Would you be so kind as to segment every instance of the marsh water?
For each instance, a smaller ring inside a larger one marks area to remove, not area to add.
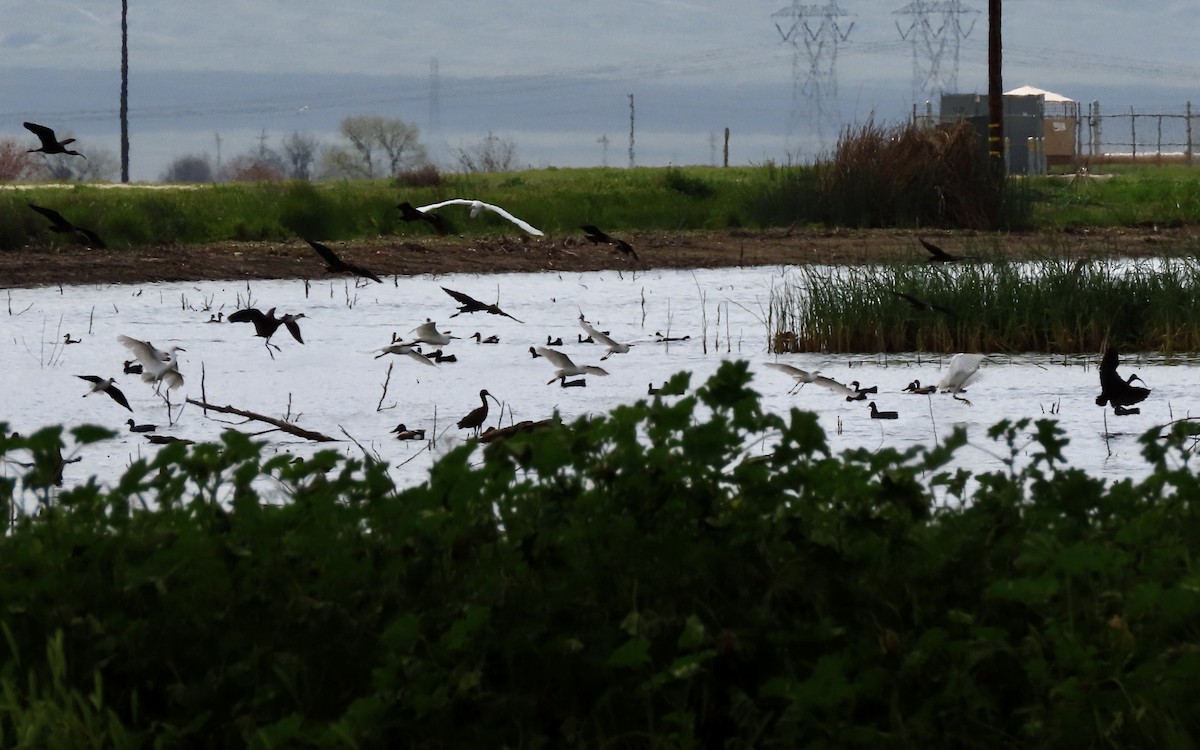
[[[1093,403],[1099,391],[1095,356],[991,355],[968,390],[971,406],[945,395],[913,396],[902,391],[909,382],[937,383],[949,358],[916,354],[770,355],[767,313],[772,292],[791,278],[786,267],[711,270],[397,277],[363,285],[347,279],[72,286],[7,290],[0,299],[1,419],[23,434],[48,425],[100,424],[118,431],[117,437],[83,448],[65,471],[65,485],[77,484],[92,476],[111,483],[131,461],[160,449],[125,428],[126,419],[157,425],[156,433],[198,441],[215,441],[226,428],[262,435],[270,451],[306,455],[328,447],[356,457],[365,450],[387,461],[400,485],[422,482],[435,456],[472,434],[454,424],[480,403],[479,390],[487,388],[502,404],[492,406],[487,426],[542,419],[557,412],[567,420],[649,397],[646,390],[682,370],[691,371],[693,388],[713,373],[724,359],[747,359],[765,408],[783,413],[794,407],[815,412],[833,450],[932,445],[963,423],[972,443],[958,454],[958,463],[977,471],[1000,470],[1006,450],[987,439],[985,430],[1002,419],[1056,418],[1071,440],[1066,452],[1073,465],[1110,480],[1146,474],[1138,437],[1147,430],[1193,413],[1200,373],[1194,360],[1126,355],[1121,373],[1138,372],[1153,391],[1137,415],[1118,417]],[[117,335],[150,341],[161,349],[178,344],[184,385],[171,393],[171,408],[135,375],[122,374],[122,362],[132,357]],[[877,407],[900,413],[894,422],[870,419],[867,402],[852,402],[811,385],[792,393],[791,378],[762,364],[778,360],[837,379],[878,386]],[[441,348],[458,361],[431,367],[402,356],[375,357],[395,334],[403,338],[428,318],[460,338]],[[272,357],[251,325],[208,322],[244,306],[302,314],[303,346],[281,329],[270,340],[280,348]],[[564,388],[548,383],[554,367],[528,353],[549,338],[563,340],[559,348],[578,364],[601,364],[610,375],[586,377],[586,387]],[[338,439],[335,443],[313,443],[240,418],[208,413],[183,401],[201,399],[278,418]],[[604,348],[578,342],[580,314],[632,349],[600,363]],[[89,386],[76,375],[113,376],[133,407],[132,415],[102,393],[83,398]],[[482,313],[456,315],[457,305],[443,286],[495,303],[517,319]],[[397,441],[389,432],[399,423],[428,432],[426,441]],[[770,439],[745,447],[750,455],[771,450]],[[473,333],[498,337],[498,344],[476,344]]]

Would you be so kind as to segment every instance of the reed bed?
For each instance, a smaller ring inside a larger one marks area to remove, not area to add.
[[[1120,349],[1172,353],[1200,351],[1200,259],[1190,257],[1139,262],[1055,259],[1018,263],[1000,259],[938,267],[895,265],[836,268],[807,267],[772,292],[770,318],[774,325],[771,346],[775,352],[815,351],[837,353],[921,351],[943,353],[958,351],[1076,353],[1097,352],[1108,342]],[[936,307],[921,310],[897,293],[905,294]]]

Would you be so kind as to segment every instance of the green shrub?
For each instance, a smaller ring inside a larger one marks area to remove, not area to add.
[[[831,453],[813,415],[793,410],[786,418],[762,412],[745,363],[729,363],[695,392],[677,375],[665,391],[685,393],[616,408],[609,415],[492,442],[479,462],[470,443],[447,454],[421,485],[398,491],[383,465],[342,459],[331,450],[294,464],[287,455],[264,459],[260,444],[231,430],[218,445],[168,446],[151,461],[137,460],[115,485],[53,490],[53,463],[64,451],[57,428],[16,439],[0,428],[0,454],[31,450],[37,464],[28,481],[42,511],[18,514],[0,542],[0,612],[8,647],[0,672],[0,737],[13,738],[45,716],[90,730],[88,746],[132,746],[152,735],[161,747],[863,747],[1183,747],[1200,729],[1197,705],[1200,523],[1189,422],[1142,438],[1152,476],[1108,485],[1062,464],[1063,435],[1052,421],[1000,423],[988,435],[1005,468],[972,476],[948,464],[967,437],[958,429],[940,448]],[[0,500],[23,498],[14,479],[0,476]],[[86,445],[111,433],[80,428],[73,439]],[[775,446],[770,455],[746,455],[766,438]]]

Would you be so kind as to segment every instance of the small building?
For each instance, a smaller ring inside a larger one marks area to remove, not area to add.
[[[1005,96],[1041,96],[1044,102],[1043,115],[1043,151],[1048,165],[1075,164],[1078,158],[1079,152],[1079,137],[1080,107],[1078,102],[1060,94],[1026,85],[1005,92]]]

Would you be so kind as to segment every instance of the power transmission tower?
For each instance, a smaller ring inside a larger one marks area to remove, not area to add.
[[[628,153],[629,163],[629,168],[634,168],[635,164],[635,152],[634,148],[635,138],[635,132],[634,127],[635,117],[634,94],[628,94],[630,115],[630,128]]]
[[[837,0],[832,0],[822,5],[801,3],[797,0],[793,0],[792,4],[772,14],[773,18],[792,19],[786,31],[778,21],[775,25],[784,42],[793,46],[793,103],[789,137],[801,110],[801,102],[807,102],[806,118],[815,131],[820,147],[824,147],[826,130],[840,128],[840,114],[837,101],[837,85],[836,66],[839,46],[847,41],[854,25],[854,20],[846,25],[844,19],[851,15],[839,7]]]
[[[906,30],[898,20],[896,24],[902,40],[911,42],[913,54],[913,101],[934,100],[947,90],[953,91],[957,86],[960,44],[973,30],[976,19],[972,18],[969,25],[963,25],[966,14],[978,14],[978,11],[963,7],[961,0],[914,0],[893,13],[912,17]]]

